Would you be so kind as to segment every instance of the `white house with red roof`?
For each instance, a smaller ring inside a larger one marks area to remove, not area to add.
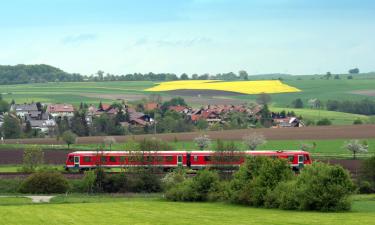
[[[56,118],[57,117],[72,117],[74,114],[74,109],[73,105],[69,104],[51,104],[47,106],[47,111],[52,117]]]

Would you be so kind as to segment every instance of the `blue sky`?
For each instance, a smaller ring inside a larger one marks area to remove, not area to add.
[[[49,64],[70,72],[78,72],[84,74],[92,74],[99,70],[116,74],[155,72],[191,73],[214,73],[246,70],[251,74],[275,73],[312,74],[328,72],[342,73],[353,67],[358,67],[364,72],[375,71],[375,1],[343,0],[210,0],[139,0],[135,1],[119,0],[6,0],[0,4],[0,64]]]

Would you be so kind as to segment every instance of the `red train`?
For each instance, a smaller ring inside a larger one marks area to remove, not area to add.
[[[247,151],[231,153],[224,153],[220,156],[217,152],[211,151],[169,151],[147,152],[110,151],[78,151],[67,154],[66,167],[67,170],[75,168],[81,170],[93,168],[100,166],[106,168],[135,167],[140,167],[151,166],[160,167],[166,170],[182,166],[194,169],[199,169],[217,165],[238,166],[244,162],[245,158],[244,156],[266,156],[287,159],[293,169],[297,170],[307,164],[311,164],[311,158],[309,152],[303,151],[294,151],[288,150],[286,151]]]

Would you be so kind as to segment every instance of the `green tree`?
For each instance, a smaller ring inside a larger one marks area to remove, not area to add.
[[[9,107],[10,107],[7,101],[6,101],[2,99],[0,99],[0,113],[8,112],[9,111]]]
[[[189,78],[187,74],[185,73],[183,73],[180,78],[182,80],[188,80]]]
[[[258,95],[256,101],[258,104],[265,105],[269,104],[271,101],[272,100],[270,95],[265,93],[262,93]]]
[[[23,158],[23,163],[22,170],[25,172],[34,172],[36,168],[42,164],[43,164],[44,158],[44,153],[40,146],[32,145],[30,146],[29,146],[24,149]]]
[[[239,74],[240,79],[244,80],[248,80],[249,75],[248,74],[245,70],[241,70],[240,69]]]
[[[62,136],[63,141],[68,145],[68,150],[70,149],[70,145],[76,143],[77,135],[72,132],[68,130],[69,131],[65,131]]]
[[[292,103],[292,106],[295,108],[303,108],[304,106],[303,101],[299,98],[295,99]]]
[[[208,127],[208,122],[204,119],[200,119],[198,120],[196,125],[199,130],[206,130]]]
[[[88,136],[89,134],[89,129],[86,118],[86,112],[85,110],[81,110],[79,111],[75,111],[73,116],[71,120],[71,130],[76,134],[79,136]]]
[[[19,120],[15,115],[11,114],[4,116],[4,122],[2,126],[2,130],[5,138],[13,138],[15,139],[20,137],[21,131],[21,125]]]
[[[29,120],[27,120],[26,123],[24,132],[27,134],[30,134],[32,130],[31,124]]]
[[[361,71],[357,68],[352,68],[354,69],[350,69],[349,72],[348,70],[349,74],[359,74],[360,72]]]

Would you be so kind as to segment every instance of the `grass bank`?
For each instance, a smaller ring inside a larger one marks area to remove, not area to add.
[[[76,195],[65,197],[60,196],[52,200],[52,203],[40,204],[9,205],[9,198],[7,204],[0,205],[0,224],[94,224],[204,224],[274,224],[314,224],[323,225],[327,224],[331,225],[370,224],[374,224],[375,218],[375,201],[373,196],[362,196],[354,201],[352,211],[348,212],[331,213],[309,212],[287,211],[271,209],[261,209],[223,203],[193,203],[169,202],[157,197],[145,198],[136,197],[132,198],[120,196],[111,197],[107,196],[89,196]]]

